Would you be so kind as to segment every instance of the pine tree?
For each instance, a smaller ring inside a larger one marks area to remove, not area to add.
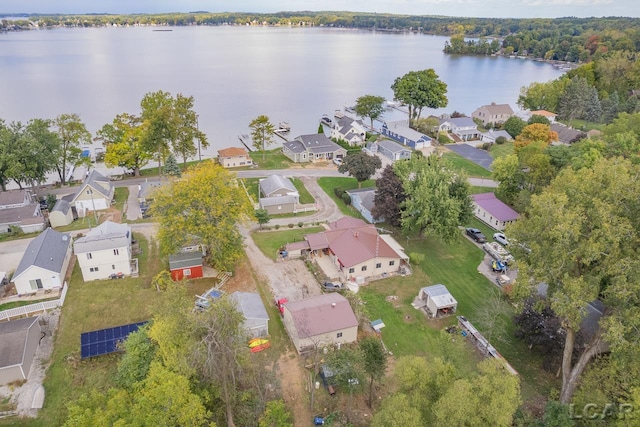
[[[166,160],[163,171],[165,175],[177,177],[181,176],[182,172],[180,168],[177,163],[175,156],[171,152]]]

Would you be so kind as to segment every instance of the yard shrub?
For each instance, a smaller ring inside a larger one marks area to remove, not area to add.
[[[298,225],[299,228],[302,228],[304,224],[301,220],[297,225]]]
[[[491,145],[491,143],[487,142],[486,142],[482,144],[481,148],[484,150],[488,151],[490,149]]]
[[[448,136],[446,133],[440,133],[438,137],[438,142],[441,144],[448,144],[453,142]]]
[[[294,226],[294,224],[293,223],[289,223],[288,226],[289,228],[293,228]]]
[[[341,197],[342,201],[347,205],[350,205],[351,203],[351,198],[349,194],[345,192],[344,191]]]
[[[498,136],[500,137],[497,137],[495,143],[499,145],[500,145],[504,144],[507,140],[506,137],[502,136]]]
[[[344,193],[344,189],[341,187],[337,187],[335,188],[334,189],[334,193],[338,198],[342,198],[342,196]]]
[[[277,224],[273,227],[277,230],[279,230],[280,226],[281,225]]]

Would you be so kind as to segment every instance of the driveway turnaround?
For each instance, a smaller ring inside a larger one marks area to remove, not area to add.
[[[460,144],[456,144],[448,145],[446,147],[452,151],[473,162],[488,170],[491,170],[490,167],[494,159],[489,155],[487,151],[475,148],[465,143]]]

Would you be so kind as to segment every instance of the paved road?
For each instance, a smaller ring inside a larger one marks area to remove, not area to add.
[[[483,167],[488,170],[492,170],[490,169],[493,159],[487,151],[475,148],[465,143],[448,145],[447,144],[447,148],[453,151],[467,159]]]

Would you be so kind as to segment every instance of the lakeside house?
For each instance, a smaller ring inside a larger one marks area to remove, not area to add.
[[[261,209],[265,209],[270,214],[292,213],[296,211],[296,208],[299,203],[299,194],[292,181],[280,175],[273,174],[259,181],[259,188],[261,196],[259,200],[259,205]]]
[[[253,162],[248,153],[245,149],[238,147],[229,147],[217,151],[218,155],[218,162],[225,168],[231,168],[238,167],[251,166]]]
[[[78,238],[74,243],[74,250],[85,282],[91,280],[106,279],[114,275],[118,277],[129,276],[137,272],[137,259],[132,259],[132,250],[131,246],[132,240],[131,229],[129,225],[107,221],[89,231],[84,237]]]
[[[292,141],[284,142],[282,150],[283,154],[296,163],[327,161],[338,158],[346,157],[347,151],[339,145],[332,141],[323,134],[310,134],[308,135],[300,135]]]
[[[479,140],[481,136],[476,124],[471,117],[458,117],[454,118],[443,118],[439,119],[439,132],[447,132],[451,135],[453,140],[457,142],[463,142],[475,140]]]
[[[76,209],[78,217],[84,217],[89,212],[109,209],[114,198],[115,186],[109,179],[98,172],[94,168],[85,179],[82,184],[76,192],[70,203]]]
[[[471,117],[474,119],[479,119],[485,125],[494,124],[492,125],[502,124],[514,115],[514,111],[509,104],[497,104],[493,102],[489,105],[485,105],[478,108],[472,113]]]
[[[359,146],[365,143],[366,139],[366,130],[361,120],[356,120],[343,114],[335,115],[335,120],[333,124],[333,128],[331,130],[331,138],[346,141],[351,146]]]
[[[430,147],[432,140],[428,136],[410,128],[408,120],[401,120],[397,121],[385,121],[382,126],[381,130],[381,134],[403,145],[415,150],[419,150],[425,148]]]

